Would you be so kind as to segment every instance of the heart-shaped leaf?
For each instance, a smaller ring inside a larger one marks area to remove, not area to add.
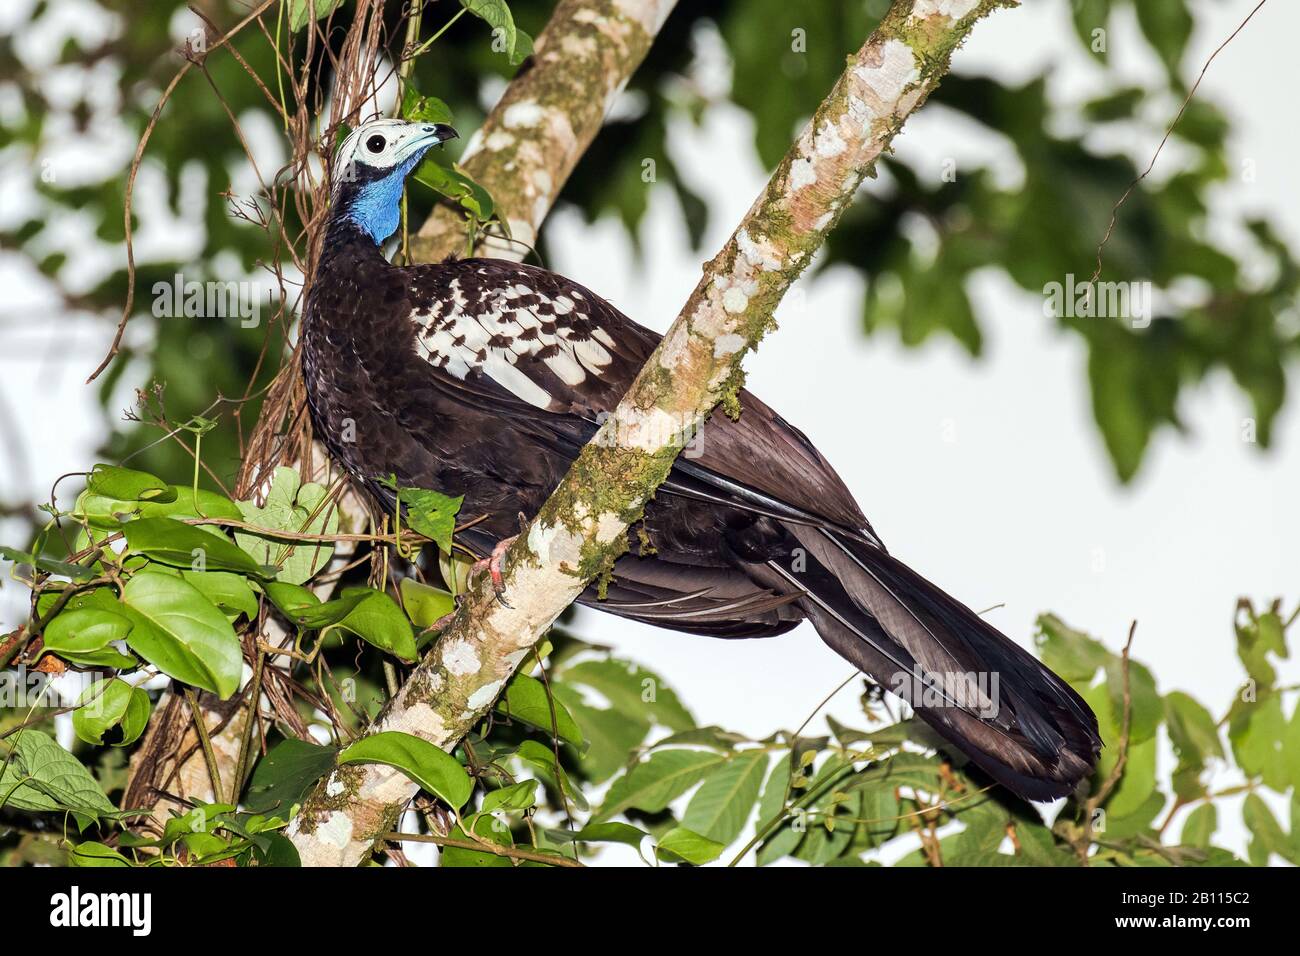
[[[240,643],[226,617],[196,588],[181,578],[153,571],[144,571],[134,575],[123,589],[124,613],[131,617],[134,625],[127,638],[128,646],[174,679],[213,692],[225,700],[238,689],[243,663]]]
[[[358,740],[339,753],[339,763],[381,763],[395,767],[427,791],[437,796],[452,807],[458,809],[466,803],[473,790],[473,782],[462,766],[451,756],[433,744],[412,735],[398,732],[381,732]]]

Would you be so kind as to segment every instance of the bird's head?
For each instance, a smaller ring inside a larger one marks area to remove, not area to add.
[[[448,125],[378,118],[353,129],[336,150],[332,170],[332,216],[350,219],[363,229],[377,244],[381,244],[396,230],[400,220],[400,200],[405,179],[431,148],[459,135]]]

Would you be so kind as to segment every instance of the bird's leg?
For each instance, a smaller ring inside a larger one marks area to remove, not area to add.
[[[485,570],[489,573],[497,598],[504,603],[503,567],[504,557],[509,548],[517,540],[518,534],[497,542],[488,558],[477,561],[470,569],[469,578],[472,583],[477,574]]]

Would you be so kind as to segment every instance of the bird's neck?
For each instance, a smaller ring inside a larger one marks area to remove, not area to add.
[[[350,215],[347,208],[332,208],[327,224],[321,254],[321,264],[323,265],[345,253],[351,257],[384,260],[379,244],[365,226]]]

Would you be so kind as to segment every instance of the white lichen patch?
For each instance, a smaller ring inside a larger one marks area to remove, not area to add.
[[[715,339],[713,355],[715,359],[721,359],[740,351],[745,345],[747,340],[743,336],[733,333],[727,333]]]
[[[345,811],[333,811],[323,819],[318,821],[314,833],[314,837],[318,842],[341,849],[346,849],[352,841],[353,824],[351,819]]]
[[[675,4],[670,0],[615,0],[614,7],[624,19],[635,22],[652,37],[657,34]]]
[[[741,255],[750,266],[768,271],[778,271],[782,266],[781,257],[771,242],[765,239],[754,239],[747,229],[742,228],[736,235],[736,242]]]
[[[667,338],[663,342],[660,353],[660,366],[669,371],[677,370],[686,356],[689,337],[687,328],[683,325],[679,326],[675,325]]]
[[[737,286],[732,286],[725,291],[722,298],[724,310],[736,314],[743,313],[749,305],[749,298],[743,289]]]
[[[653,407],[647,410],[632,409],[627,411],[626,420],[622,421],[617,431],[617,442],[619,447],[636,450],[652,454],[676,442],[681,433],[681,425],[676,416],[658,407]]]
[[[505,150],[511,147],[515,144],[515,137],[511,134],[502,130],[497,130],[488,135],[485,141],[486,147],[493,151],[500,151]]]
[[[888,117],[899,109],[899,101],[905,90],[915,84],[920,77],[913,52],[907,44],[898,39],[890,39],[879,48],[868,51],[867,62],[854,68],[852,75],[857,80],[858,93],[872,118]]]
[[[420,700],[413,702],[407,701],[407,706],[395,709],[391,717],[383,723],[383,729],[387,731],[397,731],[417,736],[439,745],[445,742],[449,736],[444,719],[429,703]],[[430,686],[436,693],[444,684],[441,675],[435,673],[436,683],[430,680]]]
[[[612,542],[625,532],[627,527],[621,519],[615,514],[607,512],[601,514],[596,520],[596,540],[603,544],[608,544]]]
[[[819,156],[826,158],[834,157],[845,151],[846,145],[834,123],[827,119],[823,123],[817,134],[816,141],[816,151]]]
[[[506,128],[511,129],[535,127],[541,123],[544,115],[543,108],[534,101],[525,100],[511,105],[504,111],[502,119],[503,124]]]
[[[817,181],[816,167],[811,159],[804,157],[800,157],[792,162],[789,173],[789,184],[791,192],[797,191]]]
[[[592,55],[596,49],[596,45],[593,39],[566,34],[561,41],[561,50],[567,60],[584,59]]]
[[[531,551],[535,554],[542,565],[551,565],[562,569],[566,567],[576,567],[580,559],[583,542],[582,537],[559,525],[549,526],[535,521],[529,531],[528,544]]]
[[[963,18],[973,11],[979,4],[979,0],[916,0],[909,18],[914,21],[920,20],[936,15],[945,16],[955,21]]]
[[[327,782],[325,786],[325,791],[328,796],[335,797],[345,792],[346,786],[343,782],[332,775]]]
[[[461,639],[453,642],[447,647],[442,656],[444,665],[449,673],[458,677],[468,676],[478,671],[481,664],[476,650],[468,641]]]
[[[467,704],[472,711],[476,712],[490,705],[497,696],[504,684],[504,680],[497,680],[488,683],[474,691],[467,700]]]

